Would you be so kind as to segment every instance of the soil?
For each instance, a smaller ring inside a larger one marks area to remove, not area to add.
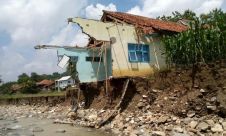
[[[203,116],[209,114],[216,114],[222,116],[226,116],[226,63],[220,60],[219,62],[207,64],[203,64],[201,63],[196,65],[195,70],[192,71],[192,67],[181,67],[173,68],[170,70],[166,70],[158,72],[151,76],[147,78],[135,77],[131,78],[125,98],[122,105],[122,110],[134,111],[139,109],[138,108],[137,104],[142,101],[142,97],[145,97],[146,101],[150,106],[144,108],[148,108],[154,113],[169,113],[173,114],[177,116],[184,117],[190,112],[195,112],[195,114],[199,116]],[[119,102],[123,89],[123,85],[127,78],[121,78],[119,79],[111,79],[110,83],[111,87],[109,88],[107,94],[104,88],[105,83],[101,82],[89,84],[82,84],[81,88],[83,91],[83,99],[86,103],[86,108],[102,109],[106,109],[108,108],[113,109],[115,105]],[[211,106],[217,107],[215,109],[210,109],[206,107]]]

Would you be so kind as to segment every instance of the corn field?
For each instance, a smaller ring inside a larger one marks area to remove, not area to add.
[[[187,31],[180,33],[176,35],[168,36],[164,36],[163,40],[165,47],[165,54],[167,59],[167,63],[170,64],[183,65],[187,65],[194,64],[200,62],[208,63],[209,62],[213,62],[217,60],[226,60],[226,13],[220,10],[216,9],[207,14],[200,15],[200,17],[191,17],[193,18],[190,22],[190,27]]]

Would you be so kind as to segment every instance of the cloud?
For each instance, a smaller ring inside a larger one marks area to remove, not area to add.
[[[129,13],[146,16],[151,17],[155,17],[165,15],[171,15],[172,12],[177,11],[182,12],[185,10],[189,9],[197,13],[197,14],[206,13],[213,9],[218,8],[220,8],[223,4],[224,0],[177,0],[179,1],[173,0],[142,0],[142,6],[136,6],[130,9],[128,12]]]
[[[94,5],[92,4],[86,7],[85,11],[85,15],[87,18],[94,19],[98,19],[96,20],[100,19],[103,13],[102,14],[102,10],[117,11],[116,5],[115,5],[111,3],[110,4],[106,6],[98,3],[99,4]]]
[[[70,17],[79,16],[81,12],[87,5],[87,0],[80,1],[78,0],[35,0],[9,0],[5,1],[0,1],[0,33],[3,32],[7,34],[8,39],[0,45],[0,73],[4,81],[16,80],[18,75],[24,72],[28,73],[33,71],[39,73],[51,73],[59,70],[56,65],[57,63],[56,59],[57,59],[55,50],[42,50],[38,51],[34,50],[33,46],[39,44],[49,44],[47,43],[56,44],[71,44],[79,40],[74,39],[79,39],[78,36],[82,32],[77,32],[76,26],[67,24],[67,18]]]

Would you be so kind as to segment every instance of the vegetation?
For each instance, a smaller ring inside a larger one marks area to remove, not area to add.
[[[35,97],[50,96],[63,96],[64,94],[64,92],[44,92],[46,93],[31,94],[20,94],[22,93],[12,95],[10,94],[4,94],[0,95],[0,99],[11,99],[22,98],[31,97]]]
[[[193,65],[199,62],[205,62],[203,63],[213,62],[219,60],[226,59],[226,14],[221,10],[216,9],[207,14],[203,14],[198,17],[192,12],[188,10],[181,14],[177,12],[173,12],[173,16],[167,17],[165,16],[161,17],[161,19],[173,21],[177,21],[183,18],[189,20],[190,29],[184,32],[171,36],[165,36],[164,38],[165,50],[165,54],[167,58],[167,63],[169,64],[184,65],[188,65],[192,64]]]
[[[13,93],[32,94],[39,93],[41,89],[37,88],[36,83],[41,81],[45,79],[52,80],[54,80],[66,75],[68,73],[62,73],[62,74],[55,72],[50,75],[45,74],[41,75],[38,74],[34,72],[32,72],[30,76],[25,73],[22,73],[22,74],[18,76],[18,78],[17,82],[11,82],[5,83],[1,85],[0,86],[0,94],[15,94]]]

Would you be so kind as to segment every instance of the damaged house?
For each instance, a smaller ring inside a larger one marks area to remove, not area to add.
[[[78,75],[80,82],[89,82],[100,81],[113,77],[147,76],[153,73],[154,69],[160,69],[165,67],[165,61],[163,53],[163,46],[161,41],[161,37],[166,34],[175,34],[184,31],[188,28],[183,25],[172,22],[168,22],[160,20],[124,13],[119,12],[103,11],[103,15],[101,20],[95,20],[79,18],[69,18],[68,21],[74,23],[78,24],[81,28],[84,34],[87,34],[89,37],[89,42],[86,48],[58,48],[58,57],[65,55],[72,57],[76,57],[77,61],[77,67]]]

